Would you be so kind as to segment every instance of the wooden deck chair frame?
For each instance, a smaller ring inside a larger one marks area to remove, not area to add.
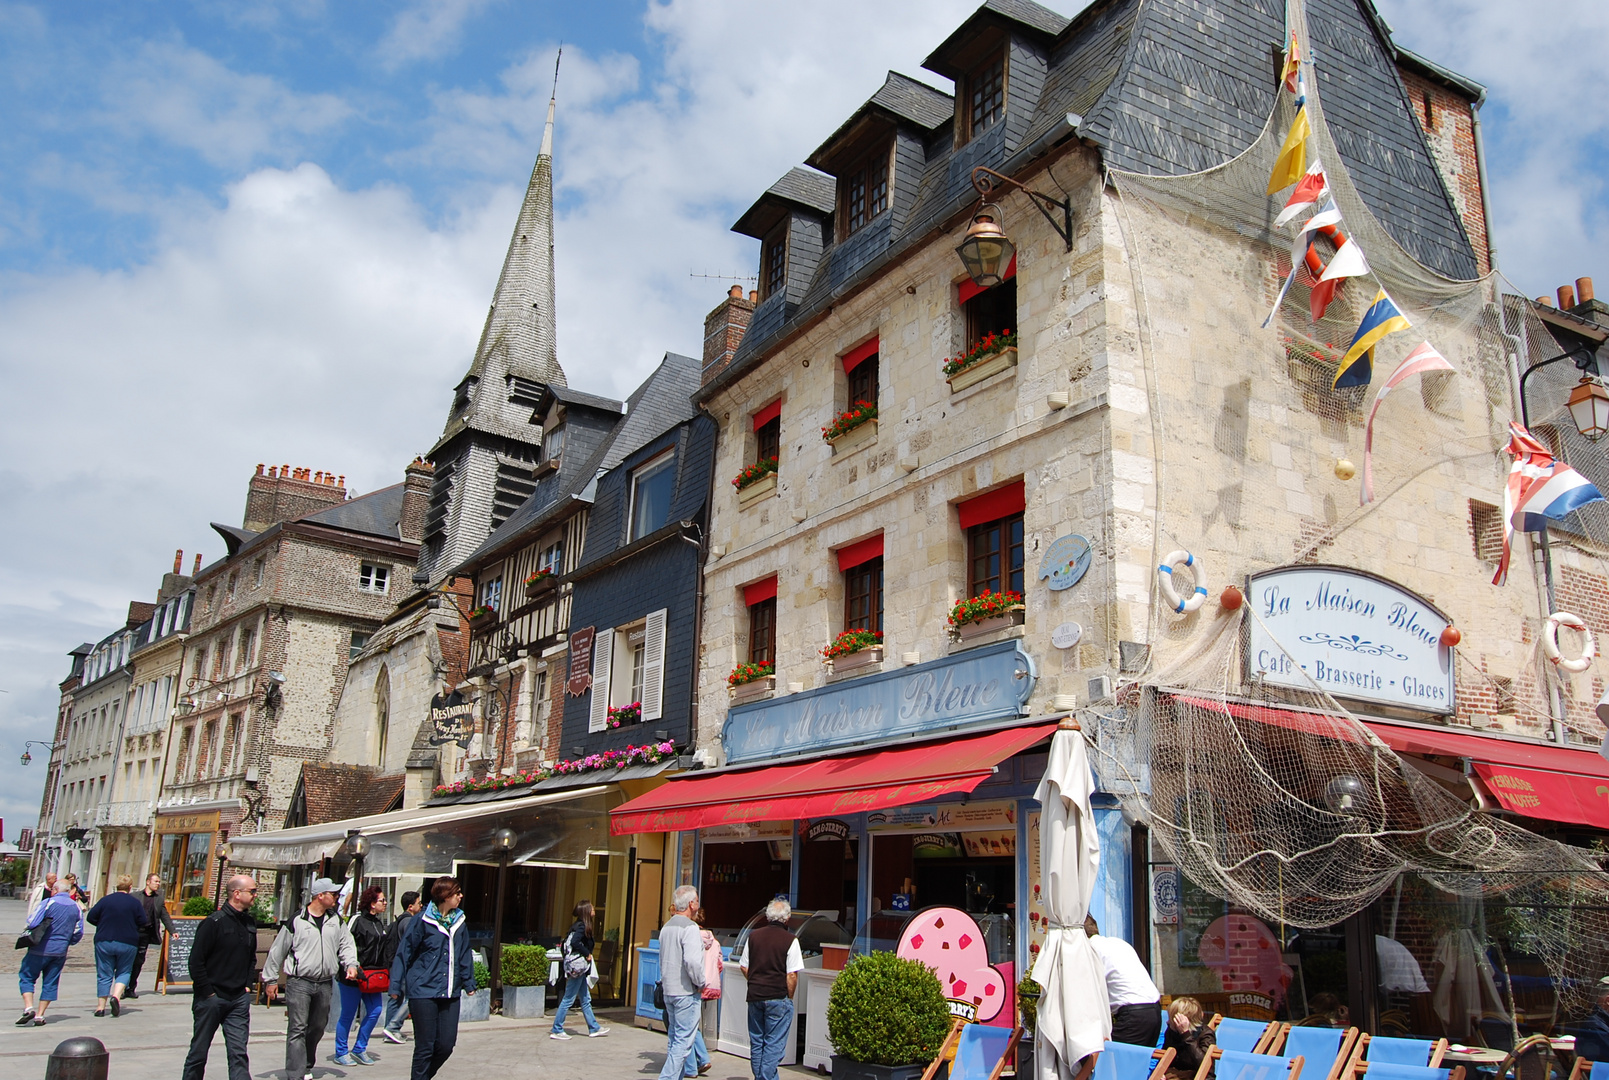
[[[1269,1053],[1269,1045],[1276,1036],[1281,1025],[1275,1022],[1269,1021],[1266,1026],[1264,1032],[1250,1052],[1255,1053]],[[1222,1014],[1216,1012],[1208,1022],[1207,1026],[1215,1032],[1224,1018]]]
[[[1368,1033],[1360,1033],[1354,1046],[1351,1065],[1355,1075],[1361,1075],[1366,1064],[1365,1057],[1367,1048],[1375,1037]],[[1435,1068],[1440,1067],[1450,1043],[1445,1036],[1432,1041],[1427,1067]]]
[[[1334,1061],[1324,1080],[1336,1080],[1340,1077],[1353,1075],[1361,1043],[1366,1036],[1362,1036],[1358,1028],[1354,1026],[1345,1029]],[[1294,1025],[1287,1023],[1278,1025],[1279,1030],[1275,1039],[1263,1050],[1258,1052],[1273,1054],[1282,1054]]]
[[[1205,1080],[1214,1063],[1222,1056],[1223,1052],[1222,1048],[1214,1046],[1204,1057],[1194,1076],[1193,1080]],[[1301,1055],[1291,1059],[1287,1080],[1299,1080],[1306,1061]],[[1252,1054],[1265,1054],[1267,1050],[1253,1050]],[[1270,1028],[1278,1026],[1270,1022]]]
[[[1466,1072],[1465,1066],[1461,1064],[1450,1066],[1448,1080],[1465,1080]],[[1361,1060],[1357,1065],[1358,1076],[1366,1074],[1369,1063]],[[1426,1068],[1440,1068],[1440,1065],[1427,1065]]]
[[[956,1017],[940,1048],[938,1054],[923,1073],[921,1080],[932,1080],[940,1065],[951,1051],[957,1047],[968,1022]],[[1012,1029],[1007,1050],[995,1064],[987,1080],[998,1080],[1008,1059],[1013,1058],[1025,1029],[1020,1025]],[[1161,1080],[1154,1073],[1150,1080]]]
[[[1567,1080],[1589,1080],[1591,1069],[1595,1063],[1577,1054],[1571,1071]]]
[[[1151,1057],[1156,1062],[1146,1080],[1165,1080],[1167,1071],[1175,1059],[1177,1051],[1174,1047],[1152,1049]],[[1073,1080],[1090,1080],[1101,1052],[1096,1052],[1082,1060]]]

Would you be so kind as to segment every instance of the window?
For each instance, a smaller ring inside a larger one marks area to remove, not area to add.
[[[350,636],[349,651],[349,660],[356,658],[366,646],[371,635],[361,631],[353,631]]]
[[[630,647],[631,651],[631,683],[630,702],[641,702],[644,689],[644,679],[646,659],[646,627],[631,635]]]
[[[539,556],[537,565],[539,570],[544,569],[549,570],[555,574],[563,573],[563,541],[559,540],[549,545],[542,550]]]
[[[360,569],[359,584],[360,590],[381,594],[386,593],[389,579],[389,567],[374,564],[362,563]]]
[[[235,770],[238,754],[241,731],[243,724],[243,715],[238,713],[232,715],[229,720],[224,743],[221,748],[218,775],[223,776],[231,775]]]
[[[238,583],[239,573],[236,571],[230,574],[227,581],[226,598],[232,600],[236,592]]]
[[[566,434],[565,425],[559,424],[549,429],[544,436],[542,454],[543,460],[548,461],[560,458],[565,444]]]
[[[963,350],[983,339],[986,335],[1016,328],[1017,287],[1015,276],[998,285],[982,291],[967,299],[963,304],[966,328],[966,340],[963,344]]]
[[[202,646],[196,653],[193,672],[193,677],[197,682],[204,681],[206,673],[207,649]]]
[[[630,525],[628,539],[633,541],[656,531],[666,525],[669,519],[670,504],[675,482],[674,453],[667,452],[638,469],[632,476]]]
[[[600,628],[596,633],[593,646],[591,699],[589,704],[588,731],[594,733],[608,730],[608,709],[641,702],[640,718],[644,722],[660,720],[663,716],[664,665],[668,609],[658,609],[630,627]]]
[[[209,585],[206,595],[206,610],[210,613],[213,609],[216,596],[216,585]]]
[[[253,588],[259,587],[263,584],[265,560],[262,558],[258,558],[254,561],[253,568]]]
[[[1495,563],[1501,559],[1504,530],[1500,509],[1495,505],[1472,499],[1469,503],[1469,526],[1476,557],[1486,562]]]
[[[756,461],[780,459],[780,414],[766,421],[755,429],[756,443]]]
[[[1005,69],[1004,56],[1000,55],[975,70],[967,79],[967,138],[974,138],[1003,117],[1004,101]]]
[[[787,228],[786,224],[777,230],[764,242],[761,271],[762,299],[767,298],[783,289],[786,280]]]
[[[244,671],[250,667],[252,659],[254,639],[253,629],[243,627],[239,632],[237,659],[237,668]]]
[[[874,354],[858,362],[848,374],[848,399],[845,407],[852,408],[862,402],[875,406],[878,402],[878,356]]]
[[[881,632],[883,628],[883,558],[879,556],[844,571],[845,585],[845,630],[868,630]]]
[[[389,740],[390,698],[390,680],[388,668],[382,668],[376,682],[375,691],[375,733],[373,763],[379,768],[383,770],[386,764]]]
[[[1022,591],[1024,587],[1024,537],[1023,516],[1019,513],[1008,517],[972,526],[968,531],[968,596],[977,596],[984,592]]]
[[[749,653],[748,658],[751,663],[775,663],[776,600],[774,596],[768,599],[749,605]]]
[[[483,606],[495,612],[500,612],[502,578],[499,576],[483,581],[480,586],[479,606]]]
[[[887,146],[880,148],[845,177],[843,183],[843,219],[845,223],[845,236],[851,235],[863,228],[888,208],[888,192],[889,150]]]

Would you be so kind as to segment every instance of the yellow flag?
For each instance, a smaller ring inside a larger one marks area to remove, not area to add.
[[[1305,144],[1311,133],[1305,107],[1297,110],[1296,116],[1282,146],[1270,177],[1267,193],[1271,195],[1298,182],[1306,172],[1306,157]]]
[[[1281,80],[1288,91],[1294,94],[1297,92],[1301,56],[1298,42],[1293,32],[1286,54],[1285,62],[1281,75]]]

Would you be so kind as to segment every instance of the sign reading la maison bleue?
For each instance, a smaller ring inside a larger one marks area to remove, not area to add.
[[[1249,597],[1256,616],[1250,623],[1248,663],[1252,675],[1271,685],[1311,690],[1310,678],[1331,695],[1439,714],[1452,713],[1454,706],[1452,650],[1439,642],[1448,620],[1421,598],[1389,582],[1360,572],[1332,567],[1310,566],[1269,571],[1252,577]]]

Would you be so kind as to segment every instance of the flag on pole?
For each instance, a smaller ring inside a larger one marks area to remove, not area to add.
[[[1366,385],[1371,381],[1374,346],[1389,335],[1412,325],[1383,290],[1378,291],[1370,307],[1365,313],[1347,351],[1338,366],[1332,389]]]
[[[1328,191],[1328,183],[1322,162],[1315,160],[1293,190],[1284,208],[1274,221],[1275,227],[1282,227],[1304,210],[1316,205]]]
[[[1437,370],[1454,371],[1452,365],[1426,341],[1409,353],[1380,389],[1371,406],[1366,422],[1360,505],[1367,505],[1374,500],[1372,477],[1372,432],[1375,416],[1383,400],[1392,389],[1413,376]]]
[[[1301,55],[1298,41],[1293,30],[1287,50],[1281,76],[1285,89],[1293,94],[1297,92],[1297,85],[1300,72]]]
[[[1311,128],[1305,108],[1299,107],[1274,165],[1267,189],[1267,194],[1271,195],[1298,182],[1306,172],[1306,142],[1311,134]]]
[[[1514,459],[1504,493],[1504,533],[1500,560],[1493,585],[1506,585],[1513,531],[1535,532],[1545,530],[1548,520],[1559,520],[1586,503],[1604,499],[1596,487],[1576,470],[1556,460],[1549,449],[1519,423],[1510,421],[1511,440],[1506,450]]]

